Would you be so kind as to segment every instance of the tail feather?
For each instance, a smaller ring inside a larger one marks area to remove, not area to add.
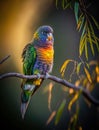
[[[35,88],[35,85],[25,84],[23,87],[23,89],[21,95],[21,111],[22,119],[24,119],[25,114],[29,104],[32,94]]]
[[[39,83],[37,81],[39,80],[34,81],[33,83],[34,83],[37,85],[31,84],[30,83],[32,82],[26,83],[22,83],[21,87],[22,87],[21,101],[21,112],[22,118],[23,120],[27,109],[32,96],[37,90],[41,85],[43,81],[43,80],[40,79],[40,80],[39,84],[37,84],[35,83]]]
[[[21,102],[21,111],[22,119],[24,119],[25,114],[29,104],[30,100],[30,97],[29,100],[26,102]]]

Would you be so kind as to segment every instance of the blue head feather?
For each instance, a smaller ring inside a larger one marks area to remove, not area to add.
[[[44,46],[48,44],[53,44],[54,40],[53,35],[53,29],[49,26],[42,26],[38,28],[34,34],[34,38],[35,44],[39,44],[39,46]],[[48,38],[51,37],[51,39]]]

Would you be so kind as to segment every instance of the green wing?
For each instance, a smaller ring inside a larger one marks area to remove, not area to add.
[[[33,71],[32,72],[33,68],[34,64],[35,64],[36,58],[36,50],[33,45],[34,44],[29,43],[31,44],[26,45],[24,49],[22,54],[23,62],[23,73],[27,75],[31,75]]]

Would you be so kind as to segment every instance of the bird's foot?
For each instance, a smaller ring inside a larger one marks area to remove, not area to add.
[[[40,79],[41,74],[39,72],[37,75],[37,79]]]
[[[46,73],[44,78],[47,79],[48,79],[49,75],[50,74]]]

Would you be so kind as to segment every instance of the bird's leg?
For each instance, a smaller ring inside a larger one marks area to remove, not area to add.
[[[37,75],[37,79],[40,79],[41,78],[41,74],[39,73],[35,74]],[[45,73],[44,78],[47,79],[48,79],[49,75],[48,73]]]
[[[37,79],[40,79],[41,74],[39,73],[35,74],[37,75]]]
[[[49,75],[50,74],[46,73],[44,78],[47,79],[48,79]]]

